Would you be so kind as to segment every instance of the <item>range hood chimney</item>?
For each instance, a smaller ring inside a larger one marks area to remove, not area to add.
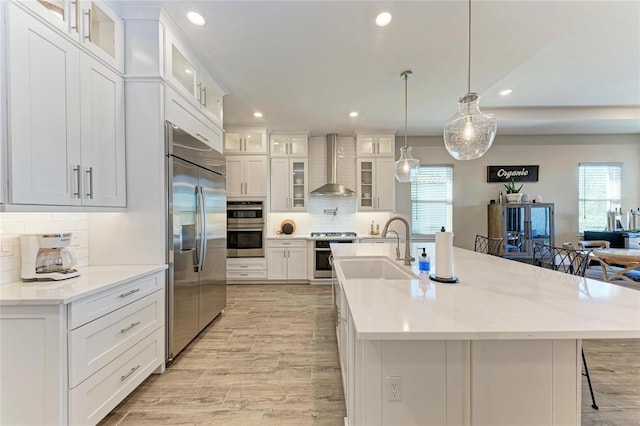
[[[338,134],[328,134],[326,138],[327,148],[327,179],[328,183],[316,189],[309,194],[313,196],[352,196],[356,194],[351,190],[342,185],[338,184],[337,179],[337,154]]]

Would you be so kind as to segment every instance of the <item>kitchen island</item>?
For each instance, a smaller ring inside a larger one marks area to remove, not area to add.
[[[581,415],[581,340],[587,338],[640,338],[640,292],[599,281],[579,277],[454,247],[455,275],[460,279],[460,284],[440,284],[414,275],[414,279],[347,279],[342,268],[348,261],[358,257],[363,261],[361,269],[395,258],[395,244],[332,245],[337,281],[338,322],[337,331],[349,425],[523,425],[579,425]],[[434,244],[425,244],[434,264]],[[417,274],[417,265],[412,265],[412,273]]]

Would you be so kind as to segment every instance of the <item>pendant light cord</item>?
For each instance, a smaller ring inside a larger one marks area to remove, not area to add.
[[[469,0],[468,3],[468,88],[467,93],[471,93],[470,87],[471,75],[471,0]]]
[[[405,72],[404,76],[405,82],[405,120],[404,125],[405,125],[404,146],[406,150],[407,144],[407,127],[408,129],[407,120],[408,112],[407,104],[408,104],[407,100],[408,94],[407,96],[408,76]]]
[[[412,71],[410,70],[406,70],[401,73],[401,77],[405,80],[405,120],[404,125],[405,123],[404,147],[407,148],[407,137],[408,127],[407,122],[408,118],[408,106],[407,108],[408,100],[408,92],[407,87],[408,83],[407,82],[408,78],[412,75]]]

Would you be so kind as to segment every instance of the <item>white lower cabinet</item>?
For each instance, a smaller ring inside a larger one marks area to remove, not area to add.
[[[140,384],[164,361],[164,328],[160,328],[139,341],[132,347],[76,387],[69,391],[69,425],[95,425]]]
[[[242,281],[263,280],[267,280],[267,267],[265,257],[259,257],[255,258],[227,258],[227,281]]]
[[[163,271],[129,281],[67,304],[45,305],[4,305],[0,311],[0,334],[2,338],[2,356],[0,360],[0,387],[11,392],[0,392],[0,424],[20,424],[95,425],[154,371],[164,366],[165,338],[165,273]]]
[[[307,280],[307,241],[302,239],[276,240],[270,239],[267,243],[268,280]]]

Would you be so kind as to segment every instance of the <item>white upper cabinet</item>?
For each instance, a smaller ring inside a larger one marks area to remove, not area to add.
[[[308,208],[308,193],[307,189],[308,173],[307,158],[273,158],[271,161],[271,211],[306,211]]]
[[[308,154],[308,134],[272,134],[270,137],[270,155],[273,157],[306,157]]]
[[[9,45],[8,50],[8,74],[11,97],[8,103],[10,136],[9,145],[10,151],[9,202],[17,204],[80,205],[79,184],[81,179],[80,160],[80,128],[77,121],[80,115],[79,70],[79,50],[71,41],[29,15],[11,2],[8,6]]]
[[[393,157],[381,157],[379,158],[359,158],[357,162],[358,177],[357,175],[358,187],[357,193],[358,201],[358,209],[361,211],[391,211],[395,210],[395,162]]]
[[[27,0],[20,2],[46,22],[62,32],[75,41],[80,42],[82,46],[121,73],[124,71],[124,23],[104,1],[71,0]]]
[[[395,154],[395,137],[393,134],[375,135],[363,135],[357,134],[356,143],[357,156],[389,156],[393,157]]]
[[[83,185],[84,190],[82,196],[84,205],[101,206],[126,206],[125,136],[124,115],[124,90],[122,77],[98,61],[87,55],[81,55],[80,91],[81,119],[81,163],[84,168]]]
[[[267,140],[266,129],[227,129],[224,138],[224,154],[267,154]]]
[[[80,19],[79,18],[80,9],[76,1],[66,0],[25,0],[20,3],[25,6],[35,13],[41,18],[61,31],[68,34],[77,41],[79,40],[80,27],[79,26]]]
[[[226,174],[226,193],[228,197],[266,197],[267,193],[267,156],[263,155],[256,155],[252,156],[242,155],[240,156],[226,156],[226,163],[227,167]]]
[[[109,8],[105,2],[93,1],[79,1],[80,10],[81,32],[80,38],[83,45],[94,54],[106,63],[111,65],[117,70],[122,73],[124,70],[124,25],[122,20]],[[73,1],[72,4],[77,2]]]
[[[9,191],[8,202],[12,204],[43,205],[124,207],[126,202],[125,185],[124,96],[122,78],[119,74],[82,50],[64,35],[27,13],[13,2],[8,5],[9,39],[8,53],[9,111]]]
[[[176,37],[169,27],[165,33],[165,68],[164,73],[165,77],[188,101],[201,110],[206,117],[222,129],[223,117],[223,90],[182,40]]]

